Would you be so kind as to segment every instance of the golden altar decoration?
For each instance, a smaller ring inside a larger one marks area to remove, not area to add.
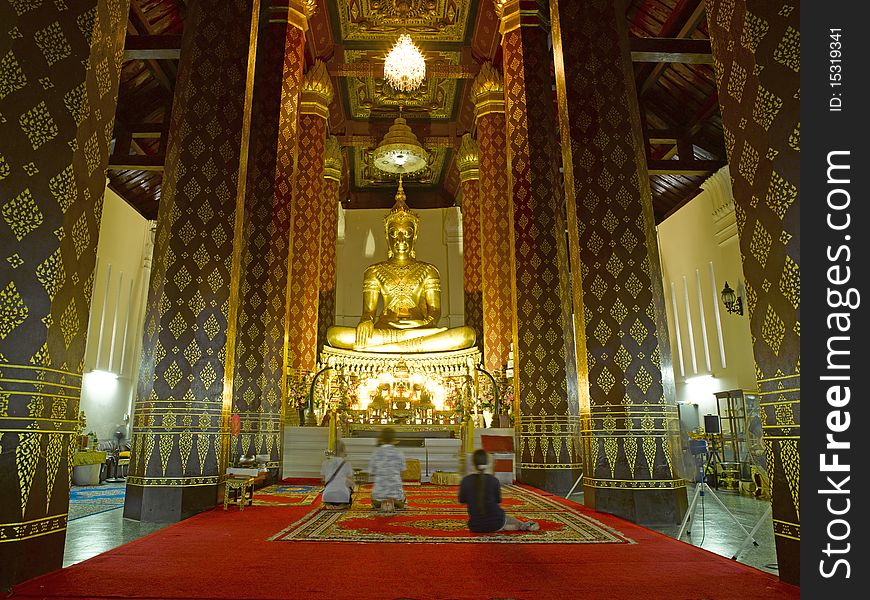
[[[475,412],[479,400],[477,370],[481,357],[480,350],[476,347],[446,352],[393,354],[356,351],[338,348],[325,347],[321,355],[321,365],[324,370],[324,383],[319,395],[327,411],[335,411],[341,414],[343,428],[354,430],[377,429],[386,424],[405,428],[444,429],[458,432],[464,416]]]

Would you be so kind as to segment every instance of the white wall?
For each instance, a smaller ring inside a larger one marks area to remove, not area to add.
[[[712,393],[732,389],[755,389],[756,385],[750,328],[744,300],[744,316],[728,314],[720,298],[726,280],[732,289],[743,292],[743,277],[729,173],[726,166],[706,182],[701,193],[658,226],[671,347],[674,359],[677,401],[697,406],[697,415],[717,414],[716,400]]]
[[[337,264],[336,299],[336,325],[357,326],[362,308],[362,283],[364,270],[368,265],[388,259],[383,219],[387,211],[380,209],[354,209],[341,211],[340,218],[336,260]],[[417,259],[436,265],[441,276],[441,326],[458,326],[464,323],[462,238],[461,221],[458,208],[415,210],[421,220],[416,247]]]
[[[111,440],[115,431],[121,430],[129,440],[129,419],[132,408],[132,394],[137,382],[144,313],[144,302],[147,292],[152,246],[151,230],[153,223],[142,217],[119,196],[107,187],[105,194],[97,253],[97,260],[85,358],[81,405],[87,419],[87,431],[94,431],[100,440]],[[113,373],[116,377],[94,371]]]

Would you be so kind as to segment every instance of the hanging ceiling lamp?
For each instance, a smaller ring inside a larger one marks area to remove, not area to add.
[[[399,175],[414,173],[421,170],[428,164],[428,153],[420,144],[412,130],[406,123],[404,118],[398,117],[373,153],[372,158],[375,167],[385,172]]]
[[[384,78],[390,86],[399,91],[408,92],[415,90],[421,86],[426,74],[425,60],[420,50],[413,42],[410,36],[403,33],[385,58],[384,69]]]

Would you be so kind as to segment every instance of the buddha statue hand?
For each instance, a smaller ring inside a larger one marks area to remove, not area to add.
[[[370,319],[362,319],[356,328],[355,344],[354,345],[355,348],[364,348],[368,346],[371,337],[374,330],[374,322]]]

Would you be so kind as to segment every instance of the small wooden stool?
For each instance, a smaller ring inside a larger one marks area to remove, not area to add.
[[[240,510],[243,510],[245,505],[252,505],[255,477],[233,475],[228,477],[225,481],[224,510],[231,504],[239,506]],[[229,499],[231,490],[233,491],[233,500]]]

